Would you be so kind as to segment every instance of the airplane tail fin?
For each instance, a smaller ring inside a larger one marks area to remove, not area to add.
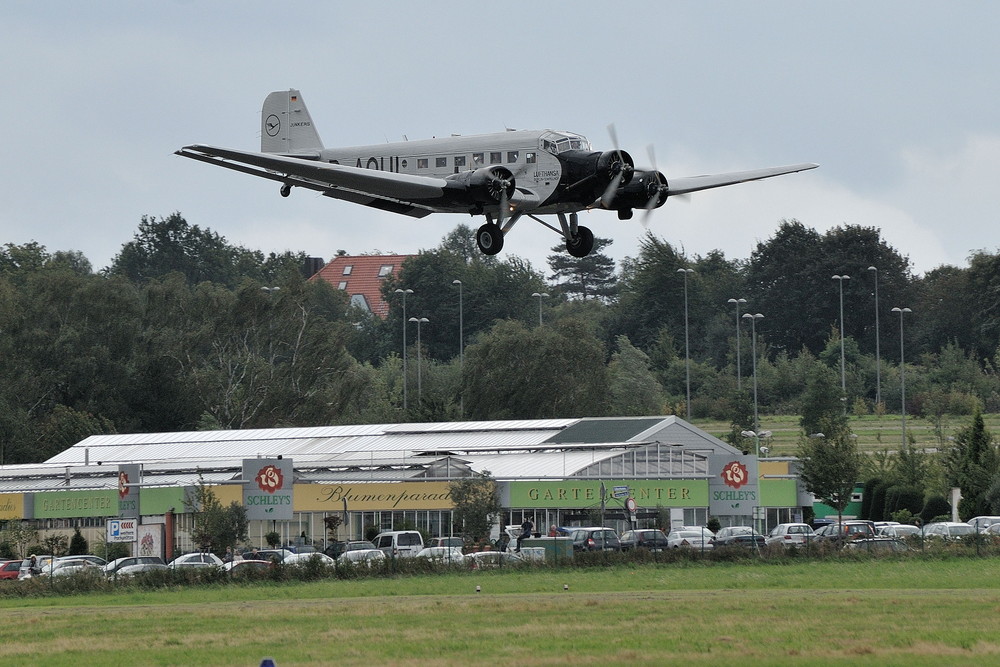
[[[276,91],[269,94],[264,101],[261,114],[261,153],[298,154],[319,151],[324,147],[307,109],[301,94],[298,90],[291,89],[286,91]]]

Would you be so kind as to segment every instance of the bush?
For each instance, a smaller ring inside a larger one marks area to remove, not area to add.
[[[922,510],[924,503],[923,490],[916,487],[895,486],[888,489],[886,493],[885,506],[882,516],[890,516],[894,513],[900,510],[907,510],[915,515]]]
[[[920,513],[920,517],[925,524],[936,521],[938,517],[943,515],[949,518],[944,520],[950,520],[951,512],[951,505],[945,497],[941,496],[931,496],[926,502]]]

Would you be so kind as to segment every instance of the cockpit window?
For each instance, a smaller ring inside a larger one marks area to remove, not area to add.
[[[589,140],[579,135],[559,132],[549,132],[542,136],[540,143],[540,147],[547,152],[557,155],[566,151],[573,150],[578,150],[591,151],[591,146]]]

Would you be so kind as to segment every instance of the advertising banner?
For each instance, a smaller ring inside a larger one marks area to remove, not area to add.
[[[18,519],[25,518],[24,505],[24,494],[18,493],[12,494],[0,494],[0,520]]]
[[[117,505],[118,495],[115,489],[102,489],[100,490],[41,492],[34,494],[34,518],[71,518],[95,516],[100,517],[117,516]]]
[[[153,556],[163,558],[165,554],[164,549],[164,526],[161,524],[144,524],[137,527],[137,542],[135,552],[135,556]]]
[[[347,511],[422,510],[448,510],[453,508],[448,482],[429,482],[367,483],[346,482],[334,484],[296,484],[296,511],[342,511],[346,505]]]
[[[137,464],[124,464],[118,466],[118,510],[117,515],[121,518],[138,518],[140,514],[139,500],[141,477],[141,466]]]
[[[504,498],[505,505],[512,508],[573,508],[580,509],[600,506],[601,499],[601,485],[612,490],[617,486],[628,487],[628,496],[635,499],[638,506],[643,508],[666,507],[708,507],[708,486],[706,480],[636,480],[603,482],[596,480],[565,480],[547,482],[510,482],[507,487],[509,496]],[[610,495],[604,500],[614,502],[616,507],[623,507],[623,499],[612,499]]]
[[[761,504],[758,480],[757,457],[753,455],[726,455],[724,456],[713,456],[709,458],[710,468],[709,492],[710,498],[709,511],[712,516],[744,516],[752,519],[754,508]]]
[[[243,460],[243,503],[247,511],[248,520],[291,520],[293,516],[293,480],[294,474],[293,461],[287,458],[275,459],[256,458]]]

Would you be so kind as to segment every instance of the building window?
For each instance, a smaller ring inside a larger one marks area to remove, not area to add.
[[[342,290],[346,290],[347,288],[347,281],[340,281],[338,285],[338,289]]]
[[[417,163],[417,169],[424,169],[428,168],[429,164],[429,160],[426,158],[418,158]]]
[[[472,157],[474,167],[475,166],[480,166],[484,164],[484,153],[474,153]]]
[[[454,156],[454,167],[464,167],[466,164],[466,156]]]
[[[507,151],[507,163],[517,163],[519,156],[519,151]]]
[[[490,164],[500,164],[502,161],[502,153],[498,151],[496,152],[490,152]]]
[[[353,267],[353,265],[346,265],[343,270],[343,271],[342,275],[347,276],[351,275]]]
[[[393,265],[382,265],[379,270],[378,277],[382,278],[390,275],[393,269]]]
[[[445,167],[447,167],[447,158],[445,157],[437,157],[436,160],[436,167],[440,168]]]
[[[530,152],[526,153],[526,163],[531,164],[535,163],[536,161],[536,154],[533,152]]]

